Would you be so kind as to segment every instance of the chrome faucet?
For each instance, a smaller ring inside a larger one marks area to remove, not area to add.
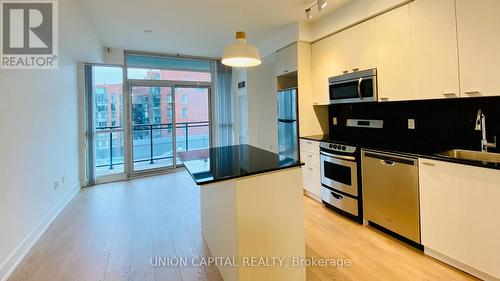
[[[479,109],[477,113],[476,124],[475,130],[477,131],[481,131],[482,136],[481,143],[481,151],[483,152],[487,152],[488,148],[495,148],[497,147],[496,136],[494,138],[494,142],[492,143],[488,142],[486,132],[486,118],[481,109]]]

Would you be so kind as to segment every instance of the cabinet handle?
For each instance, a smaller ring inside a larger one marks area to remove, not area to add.
[[[452,92],[446,92],[442,94],[446,97],[456,97],[457,96],[456,93]]]
[[[284,70],[284,73],[288,73],[290,71],[288,70]]]
[[[468,95],[478,95],[482,94],[480,92],[480,90],[471,90],[463,92]]]
[[[348,74],[348,70],[346,70],[341,73],[345,74]]]
[[[312,142],[310,141],[306,141],[307,144],[312,144]]]
[[[314,156],[310,154],[307,154],[307,156],[311,158],[312,157]]]
[[[380,97],[380,100],[383,101],[389,101],[389,98],[387,97]]]
[[[351,70],[355,71],[359,71],[359,68],[354,68]]]
[[[437,166],[433,163],[427,162],[422,162],[423,165],[430,166]]]
[[[313,171],[313,168],[309,167],[308,166],[308,170]]]

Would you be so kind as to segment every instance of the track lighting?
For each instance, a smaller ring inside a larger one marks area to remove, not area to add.
[[[315,0],[314,4],[305,10],[307,20],[308,19],[312,19],[312,15],[311,10],[314,6],[317,6],[319,12],[321,12],[328,4],[329,3],[325,1],[327,0]]]
[[[313,19],[312,18],[311,8],[309,8],[305,10],[306,14],[306,17],[309,21],[309,19]]]
[[[320,12],[326,7],[328,3],[324,0],[318,0],[317,3],[318,7],[318,11]]]

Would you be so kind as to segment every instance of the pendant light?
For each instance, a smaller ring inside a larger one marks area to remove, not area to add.
[[[261,60],[259,50],[255,46],[247,44],[246,33],[242,31],[238,31],[236,34],[236,43],[229,45],[224,48],[222,59],[222,63],[229,66],[236,67],[249,67],[256,66],[261,64]]]

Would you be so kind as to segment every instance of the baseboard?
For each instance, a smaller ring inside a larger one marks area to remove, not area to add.
[[[308,191],[304,189],[303,192],[305,196],[306,194],[306,196],[315,200],[321,203],[322,201],[321,197]]]
[[[436,259],[467,273],[478,278],[482,280],[493,281],[500,281],[500,279],[478,270],[463,263],[447,256],[429,248],[425,247],[424,248],[424,253],[429,256]]]
[[[51,210],[35,228],[20,244],[13,252],[0,266],[0,281],[7,281],[17,267],[26,256],[35,244],[45,232],[51,224],[57,217],[66,206],[80,190],[79,186],[71,190],[70,190],[66,196]]]

